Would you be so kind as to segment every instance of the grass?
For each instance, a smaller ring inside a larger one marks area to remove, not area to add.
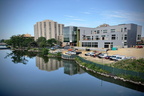
[[[130,59],[119,61],[113,64],[110,65],[113,66],[113,67],[121,69],[134,71],[139,72],[144,72],[144,58],[139,58],[141,59]]]

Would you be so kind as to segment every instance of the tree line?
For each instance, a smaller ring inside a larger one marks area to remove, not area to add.
[[[10,37],[11,38],[7,40],[3,40],[3,42],[11,46],[11,47],[21,49],[29,47],[29,48],[34,47],[44,48],[47,47],[51,47],[55,45],[59,45],[63,44],[59,41],[53,38],[51,39],[46,40],[46,38],[44,37],[40,37],[35,41],[33,37],[24,37],[24,35],[14,35]]]

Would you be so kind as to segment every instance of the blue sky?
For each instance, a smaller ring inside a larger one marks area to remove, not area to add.
[[[126,23],[135,23],[142,26],[143,27],[142,36],[144,36],[144,0],[0,0],[0,39],[7,39],[11,37],[13,35],[24,34],[28,33],[29,34],[34,35],[34,27],[33,27],[36,22],[41,21],[47,19],[56,21],[59,23],[65,24],[65,26],[71,25],[76,26],[92,27],[96,27],[100,25],[101,24],[106,23],[110,25],[114,25]]]

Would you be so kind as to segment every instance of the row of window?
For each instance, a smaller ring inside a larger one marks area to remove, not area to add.
[[[98,47],[98,42],[82,42],[82,47]],[[104,44],[104,48],[112,48],[113,46],[113,42],[105,42]]]
[[[100,40],[100,37],[102,41],[103,40],[105,40],[106,39],[106,35],[101,35],[101,37],[98,36],[87,36],[83,35],[83,40]],[[112,34],[111,36],[111,40],[118,40],[118,37],[116,37],[116,34]],[[125,36],[122,36],[122,40],[127,40],[127,34],[123,35]]]
[[[107,33],[108,32],[106,28],[105,30],[97,30],[93,31],[95,32],[91,31],[91,34],[99,34],[100,32]],[[121,28],[121,32],[126,32],[127,30],[126,26],[125,28]],[[116,32],[116,29],[111,29],[110,31],[111,33]],[[85,33],[85,30],[84,31]]]
[[[82,47],[99,47],[98,44],[98,42],[82,42]],[[104,42],[104,44],[103,48],[112,48],[113,46],[113,42]],[[124,46],[128,45],[127,44],[127,42],[124,42]]]

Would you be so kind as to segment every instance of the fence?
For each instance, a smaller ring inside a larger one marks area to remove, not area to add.
[[[93,64],[100,68],[109,72],[114,75],[120,75],[118,74],[129,75],[139,77],[143,79],[144,79],[144,73],[140,72],[138,72],[127,70],[120,69],[108,66],[95,63],[91,61],[85,60],[84,58],[77,56],[81,61],[89,64]]]
[[[62,58],[65,59],[74,60],[76,56],[77,55],[66,55],[62,54]]]

